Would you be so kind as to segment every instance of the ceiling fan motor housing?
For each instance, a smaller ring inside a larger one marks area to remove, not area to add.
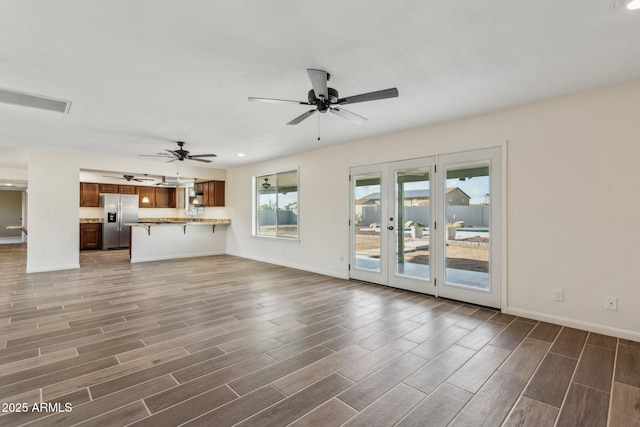
[[[329,108],[331,104],[336,104],[339,98],[338,91],[332,88],[327,88],[328,95],[328,99],[324,100],[321,98],[316,98],[314,90],[312,88],[308,93],[308,102],[313,105],[315,104],[320,112],[326,112]]]

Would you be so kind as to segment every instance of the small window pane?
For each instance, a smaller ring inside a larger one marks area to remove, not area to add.
[[[278,174],[278,193],[277,202],[278,210],[277,225],[278,223],[277,235],[281,237],[295,238],[299,235],[297,231],[298,227],[298,205],[297,172],[294,171]]]

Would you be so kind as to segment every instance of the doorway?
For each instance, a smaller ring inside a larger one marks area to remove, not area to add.
[[[21,243],[25,241],[24,231],[25,222],[23,213],[25,210],[26,196],[24,191],[16,190],[0,190],[0,244],[10,244]]]
[[[351,223],[350,278],[468,302],[499,308],[501,291],[500,266],[501,187],[500,148],[495,148],[351,168]]]

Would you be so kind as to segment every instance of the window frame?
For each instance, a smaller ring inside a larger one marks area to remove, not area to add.
[[[252,235],[256,237],[294,241],[300,241],[300,175],[299,168],[253,176],[253,220]],[[281,178],[284,175],[292,174],[295,173],[295,200],[291,203],[296,203],[295,215],[295,235],[289,235],[281,233],[280,215],[277,213],[280,212]],[[275,228],[275,234],[261,233],[261,226],[265,226],[260,224],[262,205],[261,196],[265,194],[261,191],[260,187],[266,177],[269,181],[271,190],[275,196],[275,203],[272,204],[275,206],[274,224]]]

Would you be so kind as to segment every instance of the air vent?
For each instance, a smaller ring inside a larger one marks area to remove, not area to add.
[[[31,107],[64,113],[68,113],[71,105],[71,101],[59,100],[38,95],[24,93],[0,88],[0,102],[10,104]]]

